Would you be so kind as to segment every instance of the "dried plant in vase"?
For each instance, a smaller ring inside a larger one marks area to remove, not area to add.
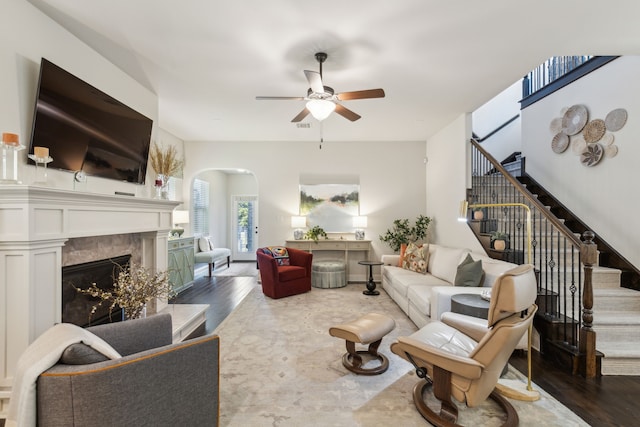
[[[176,147],[172,145],[166,147],[160,146],[154,142],[151,147],[150,152],[150,159],[151,165],[155,172],[162,177],[163,185],[166,185],[169,177],[178,175],[181,171],[183,166],[183,160],[179,159]]]
[[[132,262],[130,266],[124,266],[116,265],[117,273],[114,278],[113,289],[109,290],[100,289],[94,282],[88,289],[76,288],[77,292],[92,296],[101,300],[91,308],[89,319],[104,302],[110,303],[109,309],[110,314],[117,306],[124,310],[126,319],[133,319],[141,317],[146,310],[146,304],[154,298],[170,298],[174,296],[174,292],[169,280],[168,272],[164,271],[153,274],[147,269]]]

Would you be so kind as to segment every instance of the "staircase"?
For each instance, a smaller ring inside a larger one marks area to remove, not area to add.
[[[593,329],[596,334],[596,344],[599,355],[597,364],[602,375],[640,375],[640,296],[638,288],[640,273],[605,242],[597,240],[599,255],[597,265],[593,267],[592,281],[593,293]],[[548,341],[541,344],[541,351],[548,357],[576,373],[581,362],[578,353],[579,324],[582,320],[582,282],[584,278],[581,270],[579,250],[560,243],[562,236],[558,230],[548,226],[543,215],[534,215],[532,221],[534,232],[533,256],[539,279],[542,294],[555,296],[540,301],[538,329],[546,320]],[[489,208],[483,221],[471,221],[470,226],[489,254],[494,257],[517,262],[527,262],[527,253],[523,230],[523,218],[504,209]],[[507,169],[493,166],[484,173],[473,176],[469,197],[470,203],[501,203],[514,202],[530,204],[518,193],[523,190],[546,206],[545,210],[551,213],[569,211],[561,205],[550,204],[554,200],[543,192],[541,196],[528,189],[537,190],[541,188],[536,182],[514,190],[514,185],[502,175]],[[497,229],[510,232],[515,241],[511,245],[511,253],[501,253],[490,248],[488,231]],[[578,238],[587,227],[574,217],[556,219],[565,229]],[[569,319],[569,323],[563,323],[558,319]],[[528,179],[517,177],[522,182]]]

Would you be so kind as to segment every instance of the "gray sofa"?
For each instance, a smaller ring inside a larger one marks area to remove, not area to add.
[[[132,320],[88,328],[93,333],[103,339],[122,355],[120,359],[101,361],[105,357],[83,344],[75,344],[67,348],[63,357],[69,364],[58,363],[40,375],[37,382],[37,426],[146,426],[217,426],[219,419],[219,338],[212,335],[172,344],[172,326],[170,314],[154,315],[144,319]]]

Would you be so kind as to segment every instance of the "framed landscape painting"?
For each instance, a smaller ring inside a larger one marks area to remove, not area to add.
[[[344,233],[353,232],[352,218],[359,215],[359,184],[311,184],[307,185],[300,185],[300,216],[307,216],[307,224],[309,228],[317,225],[323,228],[327,232]]]

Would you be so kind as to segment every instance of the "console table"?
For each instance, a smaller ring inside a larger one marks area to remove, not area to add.
[[[365,252],[365,259],[368,259],[371,246],[371,240],[328,239],[328,240],[321,239],[316,242],[312,240],[288,240],[285,242],[285,246],[310,252],[324,252],[333,251],[342,252],[342,257],[346,266],[346,274],[347,282],[349,279],[349,252]]]

